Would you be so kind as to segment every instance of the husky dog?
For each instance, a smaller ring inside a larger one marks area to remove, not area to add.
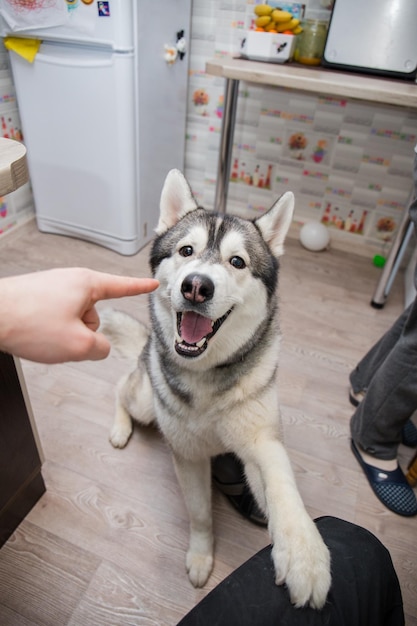
[[[177,477],[182,488],[190,520],[190,541],[185,564],[191,583],[197,587],[205,585],[213,566],[213,540],[211,502],[211,457],[232,451],[242,460],[249,485],[268,521],[277,585],[286,583],[292,601],[298,608],[307,604],[316,609],[324,605],[331,582],[329,552],[301,500],[287,454],[282,443],[276,379],[280,338],[277,300],[278,258],[283,252],[283,243],[292,219],[294,203],[293,193],[286,192],[267,213],[252,221],[229,215],[211,213],[198,206],[186,180],[177,169],[168,173],[161,196],[160,217],[150,257],[151,270],[161,285],[150,297],[151,331],[124,313],[113,311],[102,313],[102,329],[122,352],[140,357],[137,365],[118,384],[115,421],[109,438],[115,447],[125,447],[132,431],[132,418],[145,425],[156,421],[172,450]]]

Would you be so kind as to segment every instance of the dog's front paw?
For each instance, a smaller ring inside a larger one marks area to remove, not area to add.
[[[190,581],[194,587],[203,587],[210,575],[213,567],[213,555],[210,553],[201,553],[190,550],[187,552],[186,561],[186,567]]]
[[[315,609],[321,609],[325,603],[331,583],[330,562],[330,553],[314,523],[310,520],[312,525],[302,533],[289,533],[285,539],[283,545],[274,545],[272,552],[276,575],[276,585],[286,583],[290,596],[291,602],[298,608],[308,605]]]
[[[123,426],[119,425],[114,425],[109,435],[109,439],[114,448],[121,448],[125,447],[132,433],[132,424],[124,424]]]

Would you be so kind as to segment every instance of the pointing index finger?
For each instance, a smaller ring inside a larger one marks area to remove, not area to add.
[[[97,272],[93,287],[94,301],[138,295],[148,293],[153,291],[160,285],[158,280],[151,278],[140,278],[121,276]]]

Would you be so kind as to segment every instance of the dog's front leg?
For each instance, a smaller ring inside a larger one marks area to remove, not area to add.
[[[308,604],[313,608],[323,608],[331,583],[330,566],[330,554],[317,528],[305,508],[298,490],[288,456],[281,442],[266,435],[259,437],[251,449],[248,476],[251,485],[256,489],[261,481],[265,492],[259,496],[260,504],[266,503],[269,530],[273,545],[272,556],[274,562],[277,585],[286,583],[293,603],[298,607]],[[257,465],[261,479],[253,481],[253,472]]]
[[[186,558],[186,565],[190,581],[196,587],[202,587],[206,582],[212,570],[213,564],[213,536],[212,525],[210,460],[189,461],[174,453],[174,463],[178,480],[182,489],[190,521],[190,538],[189,547]]]
[[[123,448],[127,443],[132,433],[132,417],[138,422],[144,425],[148,425],[153,422],[154,418],[153,399],[153,392],[149,377],[143,364],[140,362],[137,368],[125,376],[118,382],[117,389],[115,417],[110,435],[110,441],[115,448]]]

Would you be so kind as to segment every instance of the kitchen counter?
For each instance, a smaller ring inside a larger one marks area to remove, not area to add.
[[[412,81],[385,78],[350,72],[336,71],[320,67],[308,67],[291,63],[280,64],[252,61],[240,58],[227,57],[220,59],[212,59],[206,63],[206,73],[227,79],[240,80],[266,85],[299,90],[337,97],[342,97],[365,100],[369,102],[392,105],[417,109],[417,85]]]

